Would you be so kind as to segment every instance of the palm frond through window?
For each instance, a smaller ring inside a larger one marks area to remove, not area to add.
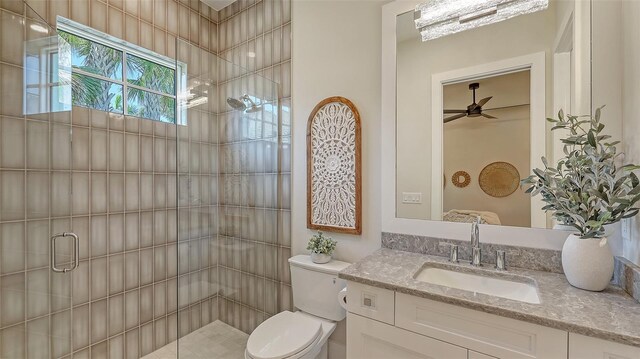
[[[117,47],[118,43],[107,45],[94,40],[95,36],[84,36],[58,29],[58,37],[68,44],[71,52],[72,78],[72,105],[91,108],[104,111],[140,117],[168,123],[176,123],[176,69],[153,61],[157,54],[148,51],[142,56],[139,49],[134,54],[125,46]]]

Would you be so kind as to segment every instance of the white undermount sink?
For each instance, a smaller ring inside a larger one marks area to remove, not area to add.
[[[534,304],[539,304],[540,300],[538,294],[537,289],[534,283],[528,283],[510,280],[505,278],[498,278],[479,275],[435,267],[425,267],[414,276],[416,280],[432,284],[478,293]]]

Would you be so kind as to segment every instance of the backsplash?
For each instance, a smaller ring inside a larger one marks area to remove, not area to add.
[[[506,263],[507,267],[513,267],[558,273],[562,273],[561,258],[561,252],[552,250],[524,247],[491,244],[487,243],[479,243],[482,250],[482,263],[493,266],[496,260],[495,257],[496,250],[504,250],[506,253]],[[449,256],[450,245],[454,244],[459,246],[459,256],[460,260],[469,260],[471,257],[470,245],[467,241],[463,241],[422,236],[382,232],[382,247],[387,248],[430,255],[445,256]]]
[[[640,267],[623,257],[615,257],[614,277],[613,282],[614,284],[619,286],[622,288],[637,301],[640,302]]]
[[[563,273],[561,259],[561,251],[524,247],[481,243],[482,255],[482,263],[493,266],[496,261],[495,254],[497,250],[504,250],[506,254],[506,261],[507,267],[513,267],[558,273]],[[459,245],[459,260],[469,261],[471,257],[470,244],[464,241],[405,234],[382,232],[382,247],[397,250],[445,257],[449,256],[450,245]],[[622,288],[637,301],[640,302],[640,268],[623,257],[614,257],[615,265],[614,276],[611,283]]]

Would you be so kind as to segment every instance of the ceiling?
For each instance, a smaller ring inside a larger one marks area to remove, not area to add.
[[[217,11],[219,11],[231,4],[236,0],[201,0],[201,1]]]

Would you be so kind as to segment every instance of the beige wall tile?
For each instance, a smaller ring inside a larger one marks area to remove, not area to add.
[[[154,25],[161,28],[166,29],[167,23],[167,0],[156,0],[154,7]],[[169,13],[170,18],[174,14]]]
[[[106,4],[98,0],[91,0],[90,15],[91,22],[90,25],[93,28],[99,31],[106,32],[107,28],[107,19],[105,15],[107,12],[107,8]]]
[[[25,121],[16,118],[4,117],[0,117],[1,148],[1,156],[0,165],[4,168],[25,168]]]
[[[139,22],[137,18],[126,13],[125,18],[125,34],[124,39],[129,42],[137,44],[139,43]],[[129,0],[127,0],[128,4]]]
[[[122,39],[124,32],[124,15],[121,8],[115,7],[110,6],[108,12],[108,33],[113,36]],[[121,5],[121,1],[114,2]],[[110,4],[114,3],[110,1]]]
[[[290,300],[272,304],[268,297],[289,279],[277,275],[287,265],[273,260],[273,253],[288,255],[289,239],[264,221],[278,221],[276,210],[267,218],[265,213],[235,209],[220,211],[227,233],[236,237],[230,238],[231,245],[242,236],[253,236],[273,244],[254,254],[262,269],[261,275],[269,274],[274,279],[269,286],[262,285],[260,295],[268,304],[247,300],[248,288],[241,286],[241,271],[225,271],[227,285],[242,292],[233,294],[234,301],[244,297],[242,304],[206,299],[217,292],[219,258],[223,255],[230,266],[247,273],[254,271],[238,251],[220,253],[217,246],[218,218],[217,200],[219,191],[217,178],[208,174],[245,172],[259,173],[272,169],[276,152],[266,152],[245,139],[247,126],[237,113],[229,118],[229,125],[218,131],[218,115],[196,115],[180,141],[166,139],[177,133],[168,126],[133,118],[116,121],[102,112],[75,108],[73,116],[60,119],[73,121],[73,151],[54,159],[39,154],[71,141],[63,136],[68,128],[61,126],[59,136],[46,122],[34,123],[30,138],[27,126],[9,121],[6,128],[17,136],[9,138],[1,118],[0,140],[22,150],[22,155],[0,159],[2,195],[0,221],[22,219],[26,216],[50,216],[44,203],[61,201],[64,193],[58,194],[71,179],[75,192],[70,204],[75,215],[85,219],[85,239],[90,238],[83,251],[83,270],[74,273],[74,304],[86,303],[90,294],[94,301],[90,306],[74,307],[74,318],[82,314],[85,319],[72,327],[74,349],[98,355],[108,349],[134,358],[175,338],[175,326],[181,321],[181,331],[190,331],[220,317],[246,331],[254,329],[268,314],[290,305]],[[98,0],[83,2],[65,0],[44,12],[50,17],[59,13],[160,53],[175,56],[175,34],[211,51],[228,50],[221,55],[261,73],[265,66],[276,66],[264,72],[281,82],[285,92],[290,80],[290,48],[289,3],[266,4],[249,1],[227,10],[219,33],[218,14],[196,1],[110,0],[108,5]],[[244,91],[259,90],[244,79],[235,79],[241,74],[230,67],[226,79],[233,79],[224,85],[216,75],[209,75],[220,91],[202,110],[226,109],[227,95],[240,96]],[[251,186],[248,177],[241,179],[224,192],[227,203],[246,206],[264,197],[264,188],[254,197],[246,196]],[[21,118],[22,94],[13,92],[0,99],[0,113]],[[203,72],[218,65],[209,55],[188,48],[191,72]],[[244,151],[231,152],[226,163],[216,145],[219,135],[230,141],[242,141],[237,147],[254,149],[253,163]],[[10,80],[22,78],[22,70],[0,63],[0,89],[4,94]],[[55,191],[42,200],[34,192],[27,195],[25,185],[39,183],[47,176]],[[47,265],[47,247],[28,241],[26,245],[41,249],[18,267]],[[57,173],[50,176],[3,169],[26,168],[49,170],[50,166],[73,174]],[[260,226],[248,234],[238,217],[249,212]],[[27,232],[48,235],[50,231],[45,222],[29,221]],[[174,313],[165,318],[166,313],[176,310],[178,292],[184,308],[179,317]],[[152,306],[141,308],[138,288],[143,285],[143,299],[151,299]],[[56,215],[67,216],[71,208],[60,206],[53,211]],[[190,174],[179,179],[166,173],[177,170]],[[179,231],[186,242],[178,247],[176,235]],[[80,282],[88,286],[85,292],[75,289]],[[186,208],[165,210],[179,203]],[[74,230],[83,220],[73,218]],[[38,302],[28,302],[37,313]],[[177,280],[178,266],[185,275]],[[113,334],[110,340],[91,345]],[[110,317],[100,325],[101,315]],[[138,330],[141,315],[145,325]],[[252,282],[261,277],[248,275]],[[274,30],[265,37],[264,29]],[[134,290],[121,296],[122,290]],[[55,148],[64,152],[66,146]]]
[[[2,50],[0,54],[0,61],[5,62],[19,66],[23,66],[23,42],[24,44],[23,26],[20,22],[22,18],[11,12],[2,10],[0,13],[0,46]]]

